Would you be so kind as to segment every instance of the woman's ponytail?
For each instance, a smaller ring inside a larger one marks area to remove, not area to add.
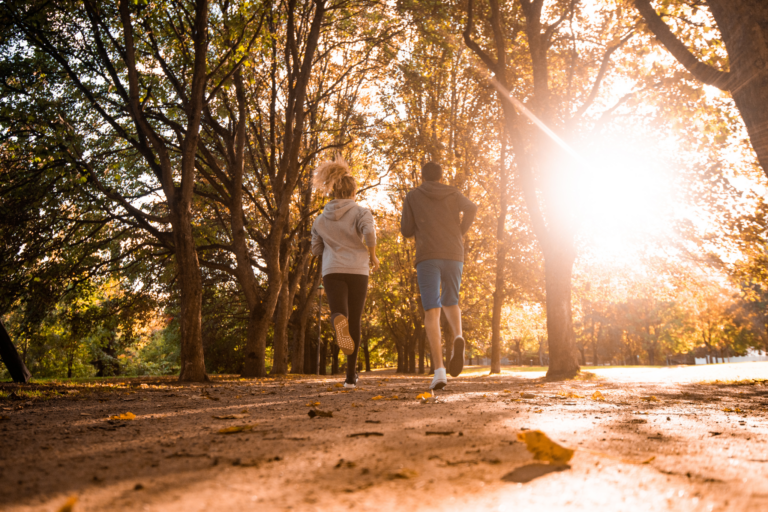
[[[348,165],[341,155],[337,154],[333,160],[323,162],[317,167],[313,173],[313,187],[322,193],[333,196],[340,199],[349,199],[353,198],[357,190],[357,185],[355,180],[351,173]]]

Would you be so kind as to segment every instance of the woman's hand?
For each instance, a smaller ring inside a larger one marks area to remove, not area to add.
[[[380,264],[380,263],[376,255],[376,247],[374,246],[372,247],[368,247],[368,250],[370,258],[370,263],[372,272],[375,272],[379,270]]]

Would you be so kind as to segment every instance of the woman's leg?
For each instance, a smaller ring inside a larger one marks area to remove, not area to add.
[[[347,382],[354,382],[357,371],[357,361],[361,340],[361,326],[368,285],[368,276],[363,275],[347,274],[346,279],[348,287],[349,328],[350,334],[355,343],[355,348],[353,353],[348,356],[347,373]]]
[[[337,314],[341,314],[347,317],[349,316],[348,301],[348,285],[344,274],[329,274],[323,277],[323,284],[328,301],[331,315]]]

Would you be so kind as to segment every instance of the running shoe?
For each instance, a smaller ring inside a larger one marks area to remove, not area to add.
[[[429,389],[431,390],[435,389],[440,390],[444,388],[447,384],[447,379],[445,369],[441,367],[441,369],[436,370],[432,381]]]
[[[355,389],[359,379],[359,374],[356,373],[352,382],[349,381],[352,380],[348,377],[344,384],[344,388],[349,389]]]
[[[463,369],[465,353],[465,339],[461,336],[459,336],[454,339],[453,355],[449,364],[449,372],[452,377],[458,377],[461,373]]]
[[[349,331],[347,318],[341,314],[337,314],[332,317],[332,322],[335,331],[337,344],[345,355],[350,355],[354,352],[355,346],[354,340],[351,337]]]

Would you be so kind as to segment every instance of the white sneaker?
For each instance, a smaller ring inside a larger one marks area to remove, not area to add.
[[[440,369],[436,370],[431,384],[429,390],[437,389],[439,390],[444,388],[447,384],[447,379],[445,367]]]

